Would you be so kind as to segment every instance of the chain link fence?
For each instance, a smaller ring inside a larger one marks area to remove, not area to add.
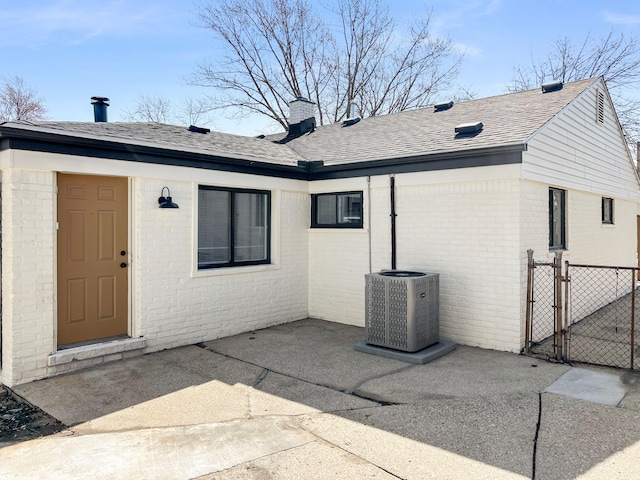
[[[625,368],[640,369],[640,340],[636,334],[636,319],[640,310],[640,299],[636,299],[638,288],[638,268],[570,264],[566,261],[563,268],[560,252],[553,263],[534,262],[533,252],[529,251],[527,294],[527,315],[525,352],[561,361],[587,363]]]
[[[567,264],[566,268],[569,292],[569,297],[566,333],[568,349],[567,356],[570,361],[627,368],[640,368],[636,355],[640,349],[635,333],[635,325],[639,306],[636,304],[637,286],[637,269],[633,268],[580,265]]]

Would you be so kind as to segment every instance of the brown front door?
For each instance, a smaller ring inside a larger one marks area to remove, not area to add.
[[[58,346],[127,334],[128,326],[128,187],[127,178],[58,174],[58,242],[57,246]]]

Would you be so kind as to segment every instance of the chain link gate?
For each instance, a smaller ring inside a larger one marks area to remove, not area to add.
[[[563,348],[564,344],[563,330],[562,287],[561,281],[562,273],[561,254],[556,256],[553,262],[536,262],[533,258],[533,251],[528,249],[528,269],[525,352],[559,360],[564,360]]]
[[[636,318],[640,304],[636,301],[638,268],[626,267],[583,265],[565,263],[563,275],[562,252],[557,252],[553,262],[534,262],[533,251],[528,250],[527,307],[525,341],[525,353],[538,355],[564,362],[578,362],[634,369],[640,369],[640,344],[635,331]]]
[[[640,348],[635,337],[637,280],[637,268],[625,267],[612,267],[570,264],[567,261],[566,268],[568,283],[569,297],[566,334],[569,348],[567,355],[569,361],[611,366],[625,368],[640,368],[636,354]]]

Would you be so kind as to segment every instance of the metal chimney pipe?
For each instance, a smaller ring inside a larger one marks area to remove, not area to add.
[[[97,96],[93,96],[91,99],[91,103],[94,108],[94,122],[107,122],[107,108],[109,105],[109,98]]]

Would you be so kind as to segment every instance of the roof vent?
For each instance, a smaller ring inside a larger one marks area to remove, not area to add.
[[[342,126],[345,127],[351,126],[359,122],[362,119],[359,117],[355,117],[353,118],[348,118],[342,122]]]
[[[434,105],[434,112],[437,112],[446,110],[450,109],[454,105],[454,101],[449,101],[449,102],[437,104]]]
[[[562,80],[557,82],[549,83],[541,85],[542,93],[547,93],[555,91],[560,90],[563,88],[563,84]]]
[[[199,127],[192,125],[191,124],[188,128],[189,131],[197,133],[206,134],[210,132],[210,130],[209,128]]]
[[[473,122],[471,123],[467,123],[461,124],[455,127],[455,133],[459,135],[473,134],[478,133],[483,129],[483,122]]]
[[[351,101],[350,101],[348,105],[347,112],[347,117],[342,123],[342,127],[354,125],[359,122],[361,119],[359,112],[359,108],[358,105]]]
[[[100,96],[92,96],[91,99],[91,103],[94,108],[94,122],[107,122],[107,109],[110,104],[109,98]]]

